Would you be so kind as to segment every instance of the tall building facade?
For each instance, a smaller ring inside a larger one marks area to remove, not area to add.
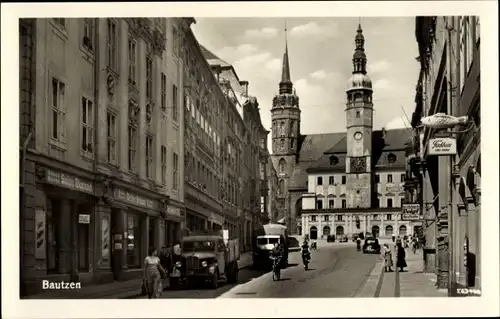
[[[372,233],[378,237],[384,237],[412,235],[421,223],[402,220],[401,207],[404,202],[405,164],[405,145],[412,134],[404,129],[373,131],[373,118],[372,83],[367,73],[366,65],[367,61],[364,45],[365,40],[361,26],[358,26],[352,63],[354,72],[348,81],[346,89],[346,131],[338,133],[310,134],[306,135],[300,134],[300,110],[298,106],[298,97],[292,89],[287,47],[284,56],[282,78],[280,85],[280,94],[274,98],[272,111],[273,127],[273,163],[278,175],[278,210],[279,218],[283,218],[292,233],[303,235],[309,234],[311,238],[326,238],[329,234],[353,236],[362,233]]]
[[[34,136],[27,148],[26,157],[34,166],[35,189],[31,188],[21,207],[22,233],[22,290],[25,295],[37,292],[43,279],[79,281],[85,283],[128,279],[142,276],[142,263],[149,247],[159,247],[170,243],[179,238],[184,219],[183,190],[180,181],[183,174],[183,129],[181,101],[182,91],[182,76],[175,77],[182,65],[175,58],[175,50],[178,37],[174,32],[175,24],[165,19],[50,18],[33,20],[31,46],[33,62],[36,67],[36,84],[32,86],[31,103],[37,107],[29,116]]]
[[[448,288],[449,294],[453,295],[458,287],[481,288],[481,282],[481,151],[480,134],[481,130],[480,113],[480,17],[468,16],[449,16],[447,17],[416,17],[416,37],[419,49],[420,74],[417,86],[415,111],[412,120],[416,138],[413,149],[414,159],[410,162],[410,166],[415,175],[413,189],[422,194],[419,200],[423,214],[426,245],[425,250],[425,272],[435,272],[437,276],[437,287]],[[445,113],[456,117],[468,116],[468,121],[466,125],[440,131],[420,127],[420,119],[438,113]],[[431,139],[440,136],[450,137],[456,139],[456,155],[442,156],[429,155]]]

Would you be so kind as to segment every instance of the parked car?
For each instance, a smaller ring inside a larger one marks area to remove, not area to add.
[[[367,239],[366,237],[363,247],[363,253],[371,253],[380,254],[381,248],[378,239],[373,237],[368,237]]]
[[[341,235],[339,239],[339,242],[348,242],[348,236],[346,235]]]
[[[335,235],[328,235],[327,238],[327,242],[335,242]]]

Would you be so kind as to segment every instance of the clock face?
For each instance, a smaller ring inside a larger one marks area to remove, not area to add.
[[[351,171],[354,172],[364,172],[365,170],[366,162],[364,157],[354,157],[356,158],[351,158]]]
[[[357,132],[354,134],[354,137],[356,140],[360,140],[362,138],[363,134],[361,132]]]

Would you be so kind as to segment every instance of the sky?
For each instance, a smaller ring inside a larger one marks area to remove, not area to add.
[[[374,129],[384,128],[389,129],[410,126],[404,112],[410,119],[414,108],[415,87],[418,79],[419,64],[416,60],[418,49],[415,37],[415,17],[381,17],[357,18],[345,17],[337,18],[328,18],[196,18],[197,22],[192,27],[199,43],[228,63],[233,65],[240,80],[249,80],[249,93],[258,99],[263,124],[266,129],[271,129],[271,114],[272,98],[277,94],[279,82],[281,78],[282,60],[285,47],[285,22],[286,24],[291,76],[294,87],[300,99],[301,117],[301,134],[312,134],[345,131],[345,108],[346,98],[345,89],[347,81],[352,73],[352,56],[355,48],[354,39],[359,21],[362,27],[365,40],[365,51],[368,59],[367,70],[373,84],[374,118]]]

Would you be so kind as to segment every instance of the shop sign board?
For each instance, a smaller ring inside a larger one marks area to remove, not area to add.
[[[430,139],[429,144],[428,155],[438,155],[436,156],[445,155],[456,155],[457,151],[456,148],[456,139],[452,137],[436,137],[438,138],[434,138]]]
[[[421,219],[420,210],[420,204],[403,204],[402,209],[402,219],[405,220],[419,220]]]
[[[90,214],[79,214],[79,224],[90,224]]]
[[[47,182],[60,186],[67,188],[89,193],[94,193],[93,183],[90,181],[84,180],[68,174],[55,171],[49,169],[47,172]]]
[[[115,197],[120,200],[139,206],[145,207],[150,209],[154,209],[154,201],[151,200],[146,198],[126,191],[121,189],[116,189],[115,192]]]

